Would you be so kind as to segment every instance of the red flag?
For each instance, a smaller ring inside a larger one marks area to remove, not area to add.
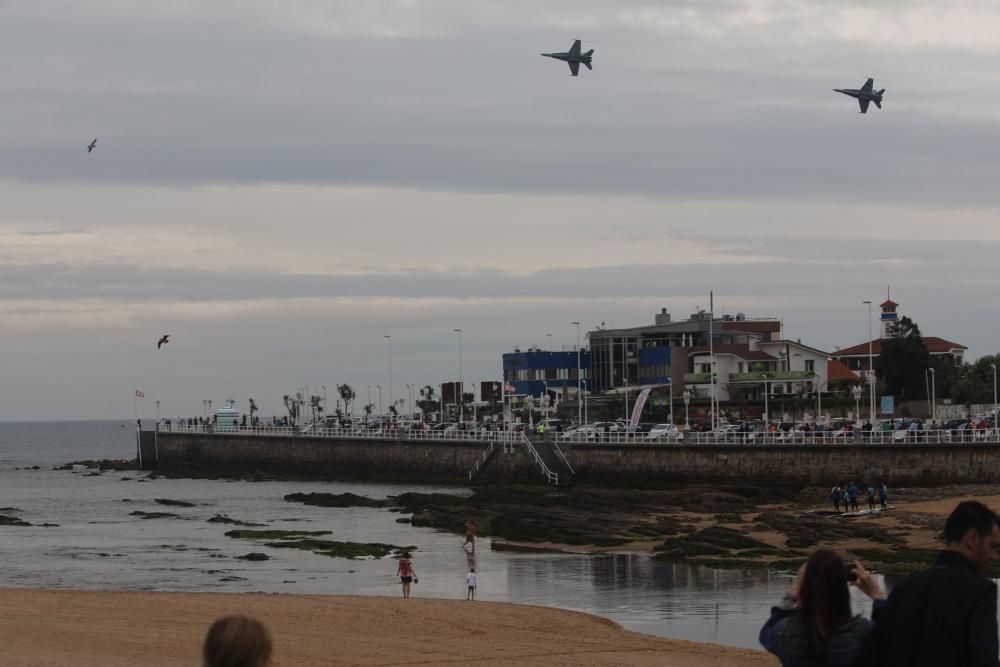
[[[141,398],[143,398],[145,393],[139,390],[136,390],[135,392],[135,396]]]

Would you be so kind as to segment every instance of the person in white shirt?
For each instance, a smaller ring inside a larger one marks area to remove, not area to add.
[[[475,568],[471,568],[467,576],[467,600],[475,600],[477,584],[477,579],[475,571]]]

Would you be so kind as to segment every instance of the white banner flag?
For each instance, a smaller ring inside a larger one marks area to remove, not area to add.
[[[645,388],[639,395],[634,403],[633,410],[629,423],[628,432],[634,432],[638,424],[643,409],[652,388]]]

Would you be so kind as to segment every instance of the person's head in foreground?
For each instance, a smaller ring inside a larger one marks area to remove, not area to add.
[[[810,655],[819,656],[825,653],[827,642],[837,629],[850,622],[853,618],[848,584],[852,582],[860,589],[871,597],[881,597],[881,592],[873,577],[857,562],[849,568],[837,553],[828,549],[820,549],[813,553],[802,568],[797,581],[797,597],[796,618],[805,631]]]
[[[944,529],[944,537],[946,544],[946,549],[961,554],[978,570],[983,571],[997,555],[996,550],[1000,542],[1000,516],[978,501],[962,501],[953,511],[946,521]]]
[[[214,622],[207,635],[203,647],[204,667],[264,667],[270,664],[272,645],[270,634],[262,623],[250,617],[235,615],[222,618]]]

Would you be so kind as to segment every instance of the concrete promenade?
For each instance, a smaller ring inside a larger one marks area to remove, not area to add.
[[[891,485],[981,483],[1000,482],[1000,444],[993,438],[911,442],[906,440],[856,441],[712,441],[700,436],[696,442],[674,440],[649,442],[630,440],[602,442],[547,441],[536,448],[512,441],[464,438],[454,434],[424,435],[417,438],[383,435],[331,437],[313,433],[220,433],[160,431],[154,438],[160,471],[181,476],[244,475],[285,476],[320,479],[394,479],[460,484],[509,481],[545,483],[550,480],[540,466],[559,472],[562,484],[571,479],[579,483],[691,482],[829,484],[858,479],[881,481]]]

